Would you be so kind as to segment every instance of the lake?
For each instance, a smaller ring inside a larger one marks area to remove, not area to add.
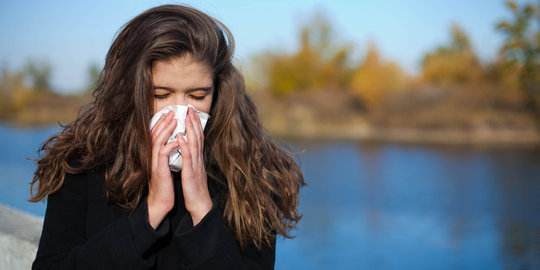
[[[408,145],[401,144],[326,140],[322,141],[287,141],[291,150],[302,151],[298,158],[308,186],[302,190],[300,210],[304,216],[295,233],[297,237],[293,239],[278,239],[275,269],[540,269],[540,147],[484,147],[462,146]],[[25,201],[29,196],[29,186],[35,166],[27,157],[37,157],[36,150],[44,140],[59,129],[55,127],[43,128],[17,128],[0,125],[0,202],[42,217],[46,208],[44,203],[31,204]]]

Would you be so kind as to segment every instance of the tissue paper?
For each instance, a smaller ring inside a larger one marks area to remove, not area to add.
[[[176,141],[177,134],[181,134],[187,142],[187,136],[185,130],[185,120],[187,113],[188,108],[191,107],[198,115],[200,119],[203,131],[210,116],[210,115],[206,113],[198,111],[190,104],[186,106],[182,105],[172,105],[168,106],[161,110],[152,117],[150,123],[150,129],[154,126],[163,114],[166,114],[170,111],[174,111],[174,117],[178,122],[176,127],[168,138],[167,143],[174,141]],[[179,147],[170,152],[169,159],[169,166],[171,170],[177,172],[182,169],[182,157],[181,152]]]

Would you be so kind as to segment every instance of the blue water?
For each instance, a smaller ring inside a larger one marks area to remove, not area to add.
[[[540,147],[490,147],[482,148],[467,146],[448,147],[421,145],[405,145],[386,143],[366,143],[335,141],[288,141],[289,147],[296,151],[305,150],[298,158],[308,185],[302,190],[300,210],[304,216],[295,233],[295,239],[278,239],[275,269],[540,269]],[[29,183],[33,175],[34,164],[24,158],[37,156],[35,151],[46,138],[58,130],[57,128],[25,129],[0,126],[0,202],[42,216],[45,208],[44,203],[32,204],[25,202],[29,195]]]
[[[56,127],[28,128],[18,128],[0,125],[0,203],[14,207],[39,216],[44,216],[46,205],[45,203],[30,203],[26,201],[30,198],[30,186],[36,166],[34,161],[28,160],[28,158],[38,158],[37,151],[47,138],[61,129]]]

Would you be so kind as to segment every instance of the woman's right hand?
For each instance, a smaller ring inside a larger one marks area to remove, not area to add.
[[[151,130],[152,142],[151,177],[149,184],[149,191],[147,201],[149,222],[152,228],[156,229],[174,205],[174,188],[173,177],[169,167],[169,158],[170,152],[179,146],[177,141],[165,143],[177,125],[177,121],[174,118],[174,112],[169,110],[169,113],[162,116]]]

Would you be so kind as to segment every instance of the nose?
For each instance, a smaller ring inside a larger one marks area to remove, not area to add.
[[[174,105],[181,105],[186,106],[188,105],[186,101],[185,96],[181,94],[177,94],[174,100]]]

